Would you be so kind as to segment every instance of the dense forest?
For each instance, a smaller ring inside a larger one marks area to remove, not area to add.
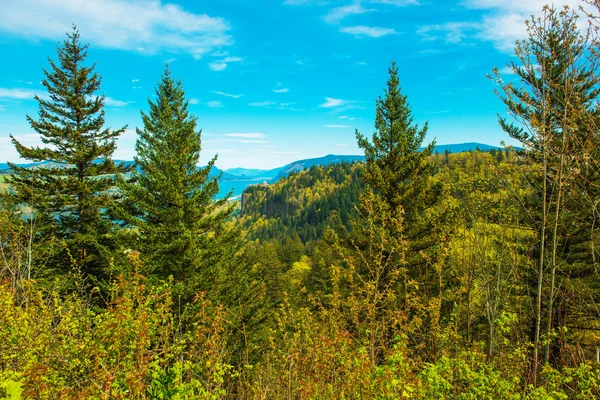
[[[0,398],[203,399],[591,399],[600,397],[600,274],[599,270],[600,136],[600,39],[596,17],[548,7],[527,23],[528,38],[517,43],[511,69],[516,79],[504,80],[496,69],[489,77],[506,109],[498,123],[521,147],[439,154],[433,151],[435,143],[424,143],[429,126],[416,124],[393,61],[382,95],[377,99],[374,135],[355,134],[366,161],[316,166],[291,174],[272,184],[250,186],[238,201],[217,200],[218,178],[210,173],[217,159],[201,160],[202,123],[189,113],[184,87],[167,66],[142,116],[143,126],[137,129],[135,164],[115,162],[112,156],[123,130],[105,128],[104,96],[98,96],[101,80],[75,27],[59,45],[42,82],[50,96],[39,98],[39,115],[26,117],[45,147],[28,147],[11,138],[21,158],[40,165],[34,168],[12,164],[0,198]],[[600,14],[600,1],[590,2]]]

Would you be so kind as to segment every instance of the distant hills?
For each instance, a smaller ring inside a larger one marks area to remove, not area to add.
[[[214,167],[210,172],[209,177],[221,175],[219,180],[221,189],[219,195],[221,197],[232,191],[234,197],[240,196],[244,189],[253,184],[258,184],[263,182],[272,183],[279,181],[281,178],[286,177],[293,173],[308,169],[315,165],[322,166],[345,162],[360,162],[364,161],[365,157],[361,155],[336,155],[330,154],[323,157],[314,158],[295,161],[284,166],[277,168],[267,170],[239,168],[232,168],[224,170]],[[478,149],[483,151],[487,151],[500,148],[499,147],[475,142],[467,143],[438,145],[434,148],[434,152],[443,153],[447,151],[451,153],[463,152]],[[10,172],[9,168],[7,163],[0,163],[0,174],[5,174]],[[18,164],[23,166],[36,167],[41,163],[31,163],[29,164]],[[125,164],[131,165],[134,161],[125,161]]]
[[[325,166],[336,163],[347,162],[360,162],[364,161],[365,157],[361,155],[334,155],[330,154],[322,157],[295,161],[282,167],[269,170],[234,168],[225,170],[223,176],[224,180],[244,178],[245,179],[262,179],[266,181],[276,181],[293,173],[298,172],[316,165]],[[474,142],[467,143],[439,145],[434,147],[434,152],[443,153],[447,151],[451,153],[456,153],[479,149],[483,151],[488,151],[493,149],[497,149],[500,147]]]

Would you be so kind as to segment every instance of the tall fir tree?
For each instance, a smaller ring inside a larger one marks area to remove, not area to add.
[[[413,121],[412,113],[406,95],[402,95],[396,64],[392,61],[384,97],[377,99],[376,110],[375,131],[371,141],[356,130],[357,143],[364,151],[366,158],[362,177],[367,186],[367,190],[361,199],[361,212],[353,222],[351,248],[365,258],[373,246],[378,246],[373,237],[365,234],[363,227],[369,220],[369,212],[364,211],[365,196],[371,196],[373,201],[382,203],[381,210],[388,210],[379,218],[385,218],[389,236],[405,243],[402,260],[393,259],[393,252],[383,251],[381,255],[386,262],[378,273],[377,290],[382,293],[393,288],[395,292],[395,305],[407,318],[405,328],[411,331],[411,348],[419,351],[418,356],[428,359],[435,359],[438,349],[436,341],[439,324],[443,285],[440,250],[443,243],[442,229],[445,225],[442,220],[440,210],[444,187],[434,179],[435,167],[430,158],[435,142],[421,150],[422,143],[427,133],[427,124],[420,129]]]
[[[143,129],[137,129],[136,156],[137,169],[131,182],[122,181],[120,186],[126,200],[122,208],[125,212],[122,220],[133,229],[135,240],[131,245],[142,253],[146,274],[162,280],[172,277],[176,286],[175,293],[184,297],[184,301],[190,300],[195,292],[213,288],[221,282],[220,275],[225,274],[234,253],[235,229],[229,229],[226,222],[232,215],[233,205],[228,203],[228,197],[214,200],[219,191],[218,176],[209,177],[217,157],[213,157],[204,168],[199,168],[202,130],[197,130],[197,119],[188,113],[188,104],[181,82],[173,79],[167,65],[156,89],[156,101],[149,100],[149,110],[147,114],[142,111]]]
[[[432,248],[438,239],[436,233],[439,226],[432,218],[432,209],[439,203],[443,189],[441,183],[435,183],[431,180],[435,167],[429,159],[435,145],[435,141],[421,150],[422,144],[427,132],[427,123],[421,129],[413,121],[412,112],[406,96],[401,93],[400,81],[396,64],[392,62],[389,73],[385,95],[377,100],[376,107],[375,131],[371,142],[357,130],[356,135],[359,147],[364,150],[366,160],[362,178],[383,200],[393,210],[403,209],[404,233],[409,245],[407,264],[408,268],[424,263],[421,251],[426,251]]]
[[[129,172],[129,168],[121,164],[117,165],[111,158],[116,148],[116,139],[124,132],[125,127],[115,131],[105,127],[105,97],[97,95],[102,79],[94,70],[96,65],[84,66],[89,46],[81,44],[79,31],[74,25],[72,30],[57,48],[58,63],[49,58],[50,70],[44,69],[45,77],[42,82],[48,92],[48,96],[34,96],[39,104],[38,120],[27,115],[28,121],[35,132],[39,134],[44,147],[27,147],[11,135],[12,142],[21,158],[34,162],[42,162],[37,167],[31,168],[10,164],[12,173],[8,183],[13,188],[2,197],[5,202],[18,210],[31,206],[32,216],[39,227],[38,238],[52,238],[59,244],[47,266],[52,267],[53,273],[64,273],[75,267],[94,280],[105,276],[112,245],[111,230],[114,226],[107,212],[113,204],[113,189],[116,175]]]

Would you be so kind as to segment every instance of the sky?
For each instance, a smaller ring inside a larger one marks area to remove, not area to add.
[[[36,119],[38,107],[33,95],[44,95],[43,68],[49,69],[48,58],[56,60],[56,47],[74,23],[79,28],[83,42],[89,44],[88,65],[96,63],[96,71],[103,77],[100,94],[106,95],[106,124],[114,129],[128,126],[113,157],[117,159],[134,159],[135,128],[142,126],[140,110],[146,111],[166,62],[185,88],[191,114],[197,117],[202,133],[201,165],[218,153],[217,167],[224,169],[236,167],[268,169],[282,166],[292,161],[332,154],[361,154],[355,140],[355,129],[369,136],[374,132],[375,100],[383,93],[391,61],[396,60],[403,91],[412,107],[415,123],[429,123],[427,143],[435,139],[438,144],[477,142],[494,145],[517,144],[498,127],[497,114],[505,115],[505,108],[494,92],[495,84],[485,77],[497,66],[507,80],[514,79],[506,65],[513,59],[514,40],[526,38],[525,20],[538,13],[549,0],[119,0],[0,0],[0,110],[0,161],[22,162],[8,138],[11,133],[24,145],[38,145],[42,142],[26,121],[26,114]],[[580,0],[556,0],[554,5],[578,7]]]

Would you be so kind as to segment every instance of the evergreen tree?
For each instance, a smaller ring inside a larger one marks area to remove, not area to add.
[[[85,67],[88,45],[81,45],[79,32],[74,25],[72,31],[58,48],[58,63],[49,58],[50,70],[44,70],[45,77],[42,82],[48,91],[48,98],[36,96],[39,106],[38,120],[27,115],[28,121],[35,132],[39,133],[46,147],[27,147],[11,135],[12,141],[21,158],[34,162],[43,162],[34,168],[20,167],[11,163],[12,174],[9,183],[12,189],[3,196],[5,201],[17,209],[30,206],[39,227],[38,237],[51,238],[61,244],[48,265],[55,268],[55,272],[66,272],[68,267],[76,267],[89,277],[100,278],[106,273],[107,261],[111,246],[110,232],[113,225],[107,212],[113,203],[113,188],[116,175],[129,172],[123,164],[116,165],[111,158],[116,147],[116,140],[125,129],[113,130],[105,127],[104,96],[96,95],[101,83],[101,77],[94,71],[95,65]]]
[[[590,31],[579,31],[578,14],[565,7],[562,11],[546,6],[541,17],[533,18],[527,23],[528,39],[518,42],[515,51],[519,63],[511,62],[510,68],[519,78],[520,85],[503,83],[496,68],[494,72],[496,82],[503,86],[498,95],[507,107],[509,114],[517,120],[517,125],[499,116],[500,126],[512,137],[520,141],[525,149],[520,154],[536,166],[535,173],[528,180],[536,196],[529,203],[529,222],[537,233],[535,252],[537,266],[531,287],[537,287],[532,296],[535,300],[534,326],[530,334],[534,343],[533,367],[535,379],[541,362],[540,352],[545,330],[546,337],[544,362],[554,362],[565,353],[558,347],[568,342],[557,343],[553,330],[557,327],[561,331],[569,325],[578,327],[572,333],[585,335],[589,319],[598,319],[598,312],[589,308],[587,303],[599,301],[597,274],[593,238],[598,236],[594,211],[598,196],[597,184],[600,180],[597,165],[597,131],[599,112],[597,101],[600,91],[600,79],[597,74],[598,57],[595,44],[590,41]],[[590,326],[589,331],[597,330],[597,326]]]
[[[122,219],[131,227],[135,227],[137,244],[133,246],[141,251],[145,265],[145,272],[154,278],[165,279],[172,275],[176,286],[175,293],[184,296],[184,300],[191,300],[191,296],[199,290],[209,289],[219,281],[218,273],[225,273],[224,267],[233,254],[234,231],[225,226],[233,211],[233,205],[229,205],[227,197],[214,201],[219,189],[217,176],[209,177],[217,156],[211,159],[205,167],[199,169],[202,130],[196,130],[197,120],[188,113],[188,104],[181,82],[173,79],[167,65],[156,91],[156,101],[149,100],[149,113],[142,112],[143,128],[137,129],[136,156],[137,169],[131,182],[122,181],[120,186],[126,199],[121,210],[126,212]]]
[[[438,226],[432,219],[429,211],[439,202],[442,192],[442,183],[431,183],[431,177],[435,168],[434,164],[428,160],[435,146],[435,140],[421,151],[421,146],[427,132],[427,123],[420,129],[413,121],[412,112],[406,96],[402,94],[396,65],[393,61],[389,71],[389,78],[384,97],[377,100],[375,130],[371,142],[357,130],[356,135],[359,147],[364,150],[366,160],[362,178],[383,200],[395,213],[400,207],[403,211],[404,233],[409,244],[408,267],[422,264],[423,260],[419,253],[434,246],[437,239],[435,232]]]

